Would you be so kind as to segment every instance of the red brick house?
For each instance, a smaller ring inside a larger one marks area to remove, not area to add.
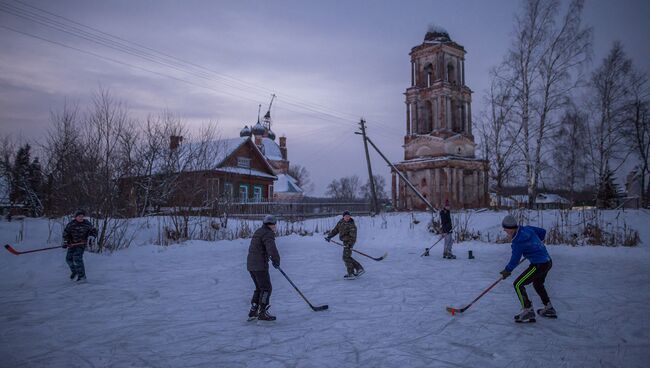
[[[195,210],[209,209],[219,203],[261,202],[273,199],[273,183],[277,179],[273,169],[260,150],[249,137],[220,140],[199,147],[198,144],[189,143],[186,147],[182,147],[182,137],[170,137],[170,155],[178,155],[166,162],[172,161],[172,166],[183,169],[162,169],[166,165],[156,165],[160,168],[156,174],[149,177],[129,177],[121,180],[121,196],[127,213],[134,215],[145,206],[148,212],[157,212],[179,208]],[[198,165],[186,165],[181,162],[188,159],[183,150],[189,151],[193,149],[212,152],[201,157],[203,161],[197,160]],[[212,162],[203,162],[207,159]]]

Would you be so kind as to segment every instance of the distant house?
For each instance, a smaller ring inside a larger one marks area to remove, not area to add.
[[[571,204],[569,200],[557,194],[547,193],[538,193],[533,206],[534,209],[561,209],[570,208]],[[522,208],[528,206],[528,195],[524,194],[514,194],[510,195],[501,195],[501,207],[506,208]],[[497,200],[496,193],[490,193],[491,206],[496,207],[497,205]]]
[[[273,169],[258,147],[248,136],[211,142],[200,149],[214,151],[209,156],[215,161],[203,164],[211,169],[202,169],[198,167],[186,169],[180,172],[159,170],[150,179],[145,177],[134,177],[122,179],[120,187],[124,206],[131,215],[138,207],[137,203],[143,203],[143,196],[148,195],[153,198],[148,202],[156,204],[155,208],[150,208],[151,211],[162,211],[179,207],[196,209],[208,209],[219,203],[264,202],[273,197],[273,185],[277,178]],[[179,160],[183,160],[182,137],[170,137],[170,152],[179,151]],[[148,193],[141,187],[150,180],[158,184],[152,194]],[[173,181],[173,185],[165,187],[165,181]],[[187,150],[191,152],[194,147],[189,142]],[[183,167],[182,163],[175,166]]]

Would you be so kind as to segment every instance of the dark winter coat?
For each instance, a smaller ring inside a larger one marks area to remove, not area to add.
[[[342,218],[333,229],[329,231],[328,236],[331,238],[338,234],[339,234],[339,238],[343,243],[346,246],[352,247],[356,242],[357,233],[357,229],[353,219],[352,218],[347,222]]]
[[[256,230],[252,237],[247,258],[247,271],[267,271],[269,268],[267,263],[270,258],[274,266],[280,266],[280,256],[275,243],[275,233],[266,225],[264,225],[257,230]]]
[[[441,225],[441,229],[443,233],[450,233],[452,230],[452,223],[450,213],[450,211],[446,209],[442,209],[440,212]]]
[[[90,222],[86,218],[81,222],[79,222],[74,219],[68,223],[64,229],[62,236],[65,243],[68,244],[86,243],[89,237],[97,237],[98,233],[96,228],[94,228]]]
[[[512,247],[512,252],[511,259],[504,269],[511,273],[518,264],[522,256],[530,261],[531,264],[541,264],[550,261],[550,257],[543,242],[545,238],[546,229],[530,226],[520,226],[512,240],[511,249]]]

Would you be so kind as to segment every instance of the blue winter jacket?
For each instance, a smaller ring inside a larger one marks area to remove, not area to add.
[[[530,226],[520,226],[512,241],[511,247],[512,249],[512,256],[505,268],[506,271],[511,272],[516,268],[522,255],[532,264],[538,264],[548,262],[550,258],[545,246],[542,242],[545,238],[546,233],[546,229]]]

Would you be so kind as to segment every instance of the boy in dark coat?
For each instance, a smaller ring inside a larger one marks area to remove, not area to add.
[[[523,310],[513,318],[518,322],[535,322],[535,312],[524,287],[531,283],[544,304],[544,308],[538,309],[538,315],[549,318],[557,318],[557,314],[551,303],[544,285],[546,277],[552,266],[552,261],[543,243],[546,231],[541,228],[530,226],[519,226],[513,216],[507,215],[502,222],[502,226],[511,239],[512,256],[509,262],[501,273],[503,279],[507,278],[518,264],[522,256],[530,261],[529,267],[517,277],[513,284]]]
[[[353,219],[352,219],[349,211],[344,211],[343,217],[332,230],[328,231],[328,236],[324,239],[329,242],[335,235],[339,234],[339,239],[343,242],[344,248],[342,258],[345,264],[347,272],[343,279],[352,280],[360,276],[366,272],[359,262],[352,258],[352,249],[356,241],[357,229]]]
[[[272,290],[272,286],[269,273],[268,261],[271,260],[273,266],[277,269],[280,265],[280,256],[276,247],[275,241],[276,221],[275,216],[268,215],[264,218],[262,227],[255,231],[250,243],[247,259],[247,268],[255,285],[255,289],[251,301],[251,308],[248,315],[249,321],[255,319],[266,321],[273,321],[277,318],[268,313],[270,306],[270,297]]]
[[[95,237],[99,234],[88,220],[84,218],[85,214],[84,210],[80,210],[75,213],[74,219],[67,224],[63,231],[62,237],[64,242],[63,247],[67,248],[66,261],[71,271],[70,279],[74,280],[76,276],[78,282],[86,282],[86,277],[85,268],[83,260],[83,254],[89,237]]]

